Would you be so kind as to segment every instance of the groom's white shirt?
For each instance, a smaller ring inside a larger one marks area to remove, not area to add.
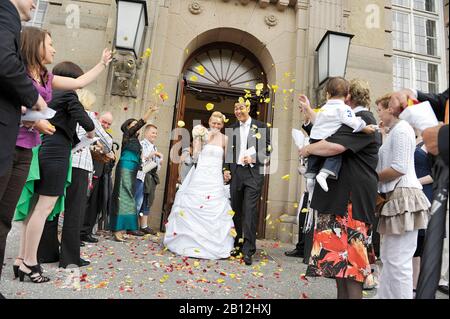
[[[247,149],[247,141],[252,119],[250,116],[245,122],[239,122],[240,124],[240,152],[237,164],[240,165],[245,166],[245,165],[241,160],[241,159],[244,155],[244,153]]]

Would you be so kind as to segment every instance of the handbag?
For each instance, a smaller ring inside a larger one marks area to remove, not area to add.
[[[381,214],[381,212],[385,204],[389,201],[392,194],[397,187],[400,182],[401,178],[400,179],[395,185],[394,188],[391,192],[387,193],[377,193],[376,200],[376,204],[375,213],[378,218]]]

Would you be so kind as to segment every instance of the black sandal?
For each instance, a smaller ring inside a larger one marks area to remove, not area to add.
[[[17,265],[13,265],[14,279],[15,279],[19,277],[19,267],[21,266]],[[16,258],[16,260],[22,260],[23,263],[23,258]]]
[[[41,265],[37,264],[33,266],[29,266],[27,265],[23,262],[24,266],[31,270],[31,272],[30,273],[26,273],[20,269],[18,270],[20,282],[24,282],[24,275],[28,276],[32,283],[45,283],[50,281],[50,278],[42,275],[42,270]]]

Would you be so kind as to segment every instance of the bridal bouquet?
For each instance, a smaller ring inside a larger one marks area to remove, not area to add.
[[[201,125],[196,125],[193,129],[192,133],[194,139],[199,139],[203,142],[207,141],[208,136],[208,132],[207,128]]]

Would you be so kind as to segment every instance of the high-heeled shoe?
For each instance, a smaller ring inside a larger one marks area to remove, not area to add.
[[[26,265],[23,261],[23,265],[29,269],[30,269],[30,273],[26,273],[19,268],[18,272],[19,274],[19,278],[20,282],[23,282],[25,276],[29,277],[30,281],[34,283],[45,283],[50,281],[50,278],[42,275],[42,269],[39,264],[37,264],[33,266],[30,266]]]
[[[20,265],[13,265],[14,279],[18,278],[19,276],[19,269]],[[21,260],[23,263],[23,258],[16,258],[16,260]]]

